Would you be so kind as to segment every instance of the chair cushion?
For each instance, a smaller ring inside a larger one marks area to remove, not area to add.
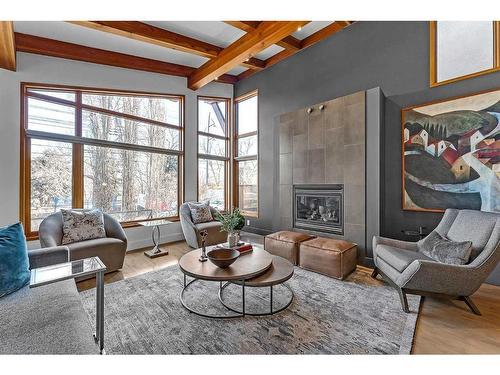
[[[205,229],[208,233],[206,240],[206,244],[207,246],[211,245],[218,244],[225,242],[227,238],[227,233],[222,231],[221,232],[221,228],[222,224],[217,221],[212,221],[198,224],[194,224],[197,230],[197,235],[199,246],[201,246],[201,238],[199,238],[199,232]]]
[[[461,265],[467,264],[471,255],[472,245],[471,241],[458,242],[450,240],[442,236],[437,231],[432,231],[429,235],[418,243],[419,252],[439,262],[450,264]]]
[[[113,238],[101,238],[78,242],[66,245],[68,247],[70,254],[70,260],[84,259],[89,257],[98,256],[106,266],[108,272],[121,268],[125,254],[126,248],[127,247],[126,243],[119,239]]]
[[[188,207],[189,205],[192,220],[194,224],[209,222],[213,220],[213,217],[210,208],[210,206],[205,203],[193,202],[188,202]]]
[[[378,245],[376,251],[378,257],[379,257],[388,264],[401,273],[415,260],[424,260],[435,261],[420,252],[401,249],[393,247],[386,245]]]
[[[63,233],[62,242],[63,245],[81,241],[106,237],[103,214],[100,210],[77,211],[61,209],[62,217],[63,221],[62,226]]]
[[[0,297],[7,295],[18,290],[27,284],[30,279],[29,262],[25,238],[22,225],[19,223],[0,228]]]
[[[269,238],[285,242],[294,243],[300,243],[307,240],[314,238],[314,236],[308,235],[308,234],[290,231],[280,231],[275,233],[274,233],[267,236]]]

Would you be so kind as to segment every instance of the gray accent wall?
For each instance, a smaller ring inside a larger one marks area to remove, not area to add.
[[[358,22],[305,50],[236,84],[235,97],[255,89],[259,89],[259,182],[259,219],[251,219],[250,227],[261,233],[268,233],[279,228],[280,219],[279,208],[279,126],[279,115],[311,105],[375,87],[380,87],[386,96],[385,103],[384,126],[382,130],[380,202],[381,214],[380,230],[382,235],[398,238],[402,238],[401,230],[423,226],[432,229],[441,218],[441,214],[410,212],[401,210],[401,109],[404,107],[500,87],[500,72],[493,73],[434,88],[429,88],[429,31],[427,22]],[[490,282],[500,283],[500,267],[490,277]]]

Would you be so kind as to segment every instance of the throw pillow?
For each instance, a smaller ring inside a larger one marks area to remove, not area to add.
[[[442,236],[436,231],[432,231],[426,238],[418,242],[419,251],[430,258],[442,263],[458,265],[468,264],[472,249],[472,242],[470,241],[458,242],[452,241]]]
[[[193,223],[197,224],[206,222],[213,221],[213,217],[211,213],[210,206],[204,203],[196,202],[188,202]]]
[[[29,283],[30,277],[28,253],[27,252],[26,241],[23,230],[22,225],[19,223],[0,228],[0,297],[7,295],[20,289]]]
[[[76,242],[105,237],[106,235],[104,224],[104,220],[102,212],[98,210],[80,211],[67,210],[61,209],[61,211],[63,218],[63,234],[62,243],[63,245]]]

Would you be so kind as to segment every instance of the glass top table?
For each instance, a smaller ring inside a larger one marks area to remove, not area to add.
[[[152,241],[154,246],[153,249],[145,251],[144,254],[150,258],[155,258],[161,256],[167,255],[169,254],[168,250],[160,247],[160,226],[171,224],[173,222],[165,219],[158,219],[156,220],[151,220],[141,221],[137,223],[140,225],[146,227],[152,227]]]
[[[65,280],[91,275],[95,275],[96,279],[96,331],[94,335],[94,339],[99,345],[99,352],[104,355],[104,275],[106,267],[99,257],[92,257],[84,259],[76,260],[38,268],[31,269],[30,288],[38,287]]]
[[[30,287],[32,288],[41,286],[68,279],[71,279],[98,273],[106,270],[106,267],[98,257],[92,257],[90,258],[84,259],[37,268],[31,270]]]

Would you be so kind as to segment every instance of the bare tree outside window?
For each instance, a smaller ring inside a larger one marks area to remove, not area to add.
[[[220,210],[227,210],[227,190],[229,151],[229,139],[228,134],[227,115],[229,99],[198,97],[198,200],[210,200],[210,205]]]
[[[123,222],[177,216],[179,204],[179,168],[183,151],[181,143],[182,102],[180,97],[108,94],[66,90],[40,89],[25,90],[27,109],[26,139],[31,145],[30,185],[29,205],[31,221],[27,232],[35,232],[42,219],[58,209],[74,207],[72,199],[74,189],[81,191],[83,208],[98,208],[113,215]],[[77,187],[72,186],[73,172],[83,170],[83,186]],[[77,144],[84,144],[76,149],[74,145],[75,138],[83,137]],[[82,159],[82,165],[77,169],[73,162]],[[81,151],[81,158],[74,158],[73,154]],[[68,137],[67,141],[60,142],[61,137]],[[58,139],[50,140],[53,134]],[[76,100],[78,94],[81,101]]]

